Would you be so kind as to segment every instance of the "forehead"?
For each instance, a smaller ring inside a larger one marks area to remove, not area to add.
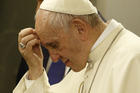
[[[44,38],[42,39],[48,39],[55,36],[55,32],[54,34],[49,26],[48,22],[49,18],[48,20],[49,16],[48,18],[48,12],[45,10],[39,10],[36,15],[36,21],[35,26],[35,30],[40,39]]]
[[[53,26],[48,23],[49,17],[49,12],[45,10],[39,10],[37,13],[36,17],[36,21],[35,28],[36,32],[39,37],[42,43],[43,41],[43,43],[55,41],[60,39],[61,38],[67,37],[67,35],[63,29],[57,29],[57,30],[52,27]]]
[[[38,34],[43,33],[45,32],[43,31],[49,31],[44,29],[47,29],[47,26],[48,16],[46,12],[48,12],[43,10],[38,10],[37,14],[36,15],[35,29]]]

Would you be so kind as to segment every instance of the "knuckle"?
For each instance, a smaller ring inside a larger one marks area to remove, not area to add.
[[[22,37],[22,31],[20,31],[18,35],[20,37]]]
[[[28,42],[26,46],[27,48],[31,47],[32,43],[31,41],[29,42]]]
[[[34,29],[30,27],[25,29],[27,30],[25,31],[32,31]]]
[[[32,39],[36,37],[32,34],[27,37],[30,39]]]
[[[33,46],[33,41],[32,40],[28,42],[26,46],[28,48]]]
[[[33,39],[32,42],[35,43],[37,42],[37,39]]]
[[[22,38],[21,41],[23,43],[25,43],[26,39],[24,38]]]
[[[26,48],[30,48],[31,47],[37,43],[38,43],[37,39],[34,39],[30,41],[26,44]]]
[[[36,38],[36,36],[32,34],[31,37]]]
[[[36,39],[35,39],[33,40],[32,41],[32,45],[36,44]]]
[[[25,29],[21,29],[18,35],[21,37],[23,36],[23,31],[24,33]]]

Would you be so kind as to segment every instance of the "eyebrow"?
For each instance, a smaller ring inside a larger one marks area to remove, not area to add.
[[[54,48],[58,48],[59,47],[59,43],[56,41],[52,42],[48,42],[44,45]]]

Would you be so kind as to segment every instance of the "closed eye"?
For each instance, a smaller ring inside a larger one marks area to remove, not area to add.
[[[54,48],[52,49],[57,49],[59,46],[58,42],[49,42],[51,43],[46,43],[46,46],[49,47]]]

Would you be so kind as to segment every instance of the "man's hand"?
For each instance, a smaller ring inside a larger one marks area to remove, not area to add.
[[[42,51],[40,45],[40,39],[39,41],[38,37],[35,32],[34,29],[30,28],[26,28],[26,29],[21,30],[18,37],[18,45],[19,45],[18,47],[21,54],[24,58],[26,61],[29,68],[29,73],[28,75],[29,79],[34,80],[32,79],[37,79],[43,72],[43,56]]]

